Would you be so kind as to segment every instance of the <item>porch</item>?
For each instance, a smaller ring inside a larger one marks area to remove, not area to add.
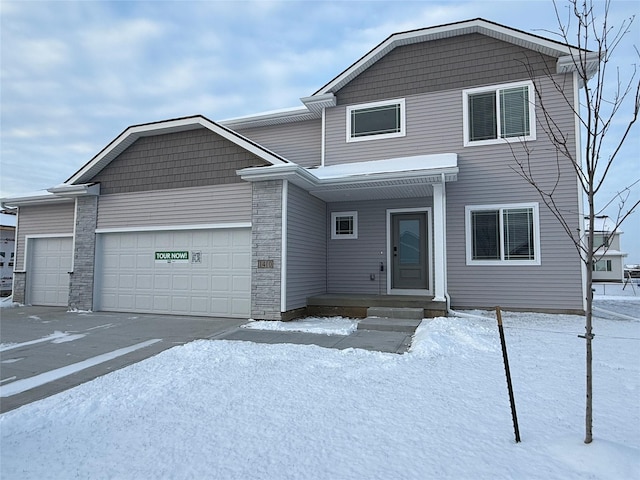
[[[447,315],[446,301],[434,301],[432,296],[410,295],[386,295],[364,294],[324,294],[307,298],[306,314],[317,316],[342,316],[354,318],[364,318],[368,316],[367,309],[372,308],[401,309],[422,309],[423,318],[432,318]]]

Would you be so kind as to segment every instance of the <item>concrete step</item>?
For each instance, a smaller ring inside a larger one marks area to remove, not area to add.
[[[367,317],[382,317],[398,319],[420,319],[424,318],[424,308],[391,307],[369,307],[367,310]]]
[[[400,332],[413,334],[420,323],[422,319],[391,318],[385,317],[368,317],[358,322],[357,330],[368,330],[394,332]]]

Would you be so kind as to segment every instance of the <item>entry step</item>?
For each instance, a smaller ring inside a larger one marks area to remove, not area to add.
[[[399,318],[377,317],[368,317],[358,322],[358,330],[370,330],[394,332],[414,333],[417,327],[421,323],[421,319],[407,319]]]
[[[424,316],[424,308],[392,307],[369,307],[367,310],[367,317],[375,317],[399,319],[416,319],[421,320]]]

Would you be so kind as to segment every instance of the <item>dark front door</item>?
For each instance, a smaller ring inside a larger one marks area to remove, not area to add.
[[[401,213],[392,215],[391,249],[392,255],[392,289],[422,290],[429,289],[427,261],[428,257],[427,250],[427,213]]]

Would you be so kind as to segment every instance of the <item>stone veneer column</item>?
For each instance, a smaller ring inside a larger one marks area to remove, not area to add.
[[[76,213],[74,239],[73,264],[73,272],[70,276],[69,299],[69,307],[73,309],[86,310],[93,310],[94,271],[97,217],[98,207],[98,196],[85,196],[76,198]]]
[[[12,298],[13,302],[16,302],[20,304],[24,304],[26,295],[26,272],[14,272],[13,277]]]
[[[270,180],[252,182],[252,274],[251,297],[251,314],[253,319],[270,320],[281,320],[281,314],[282,223],[282,200],[283,180]],[[259,260],[273,261],[273,268],[258,268]]]

